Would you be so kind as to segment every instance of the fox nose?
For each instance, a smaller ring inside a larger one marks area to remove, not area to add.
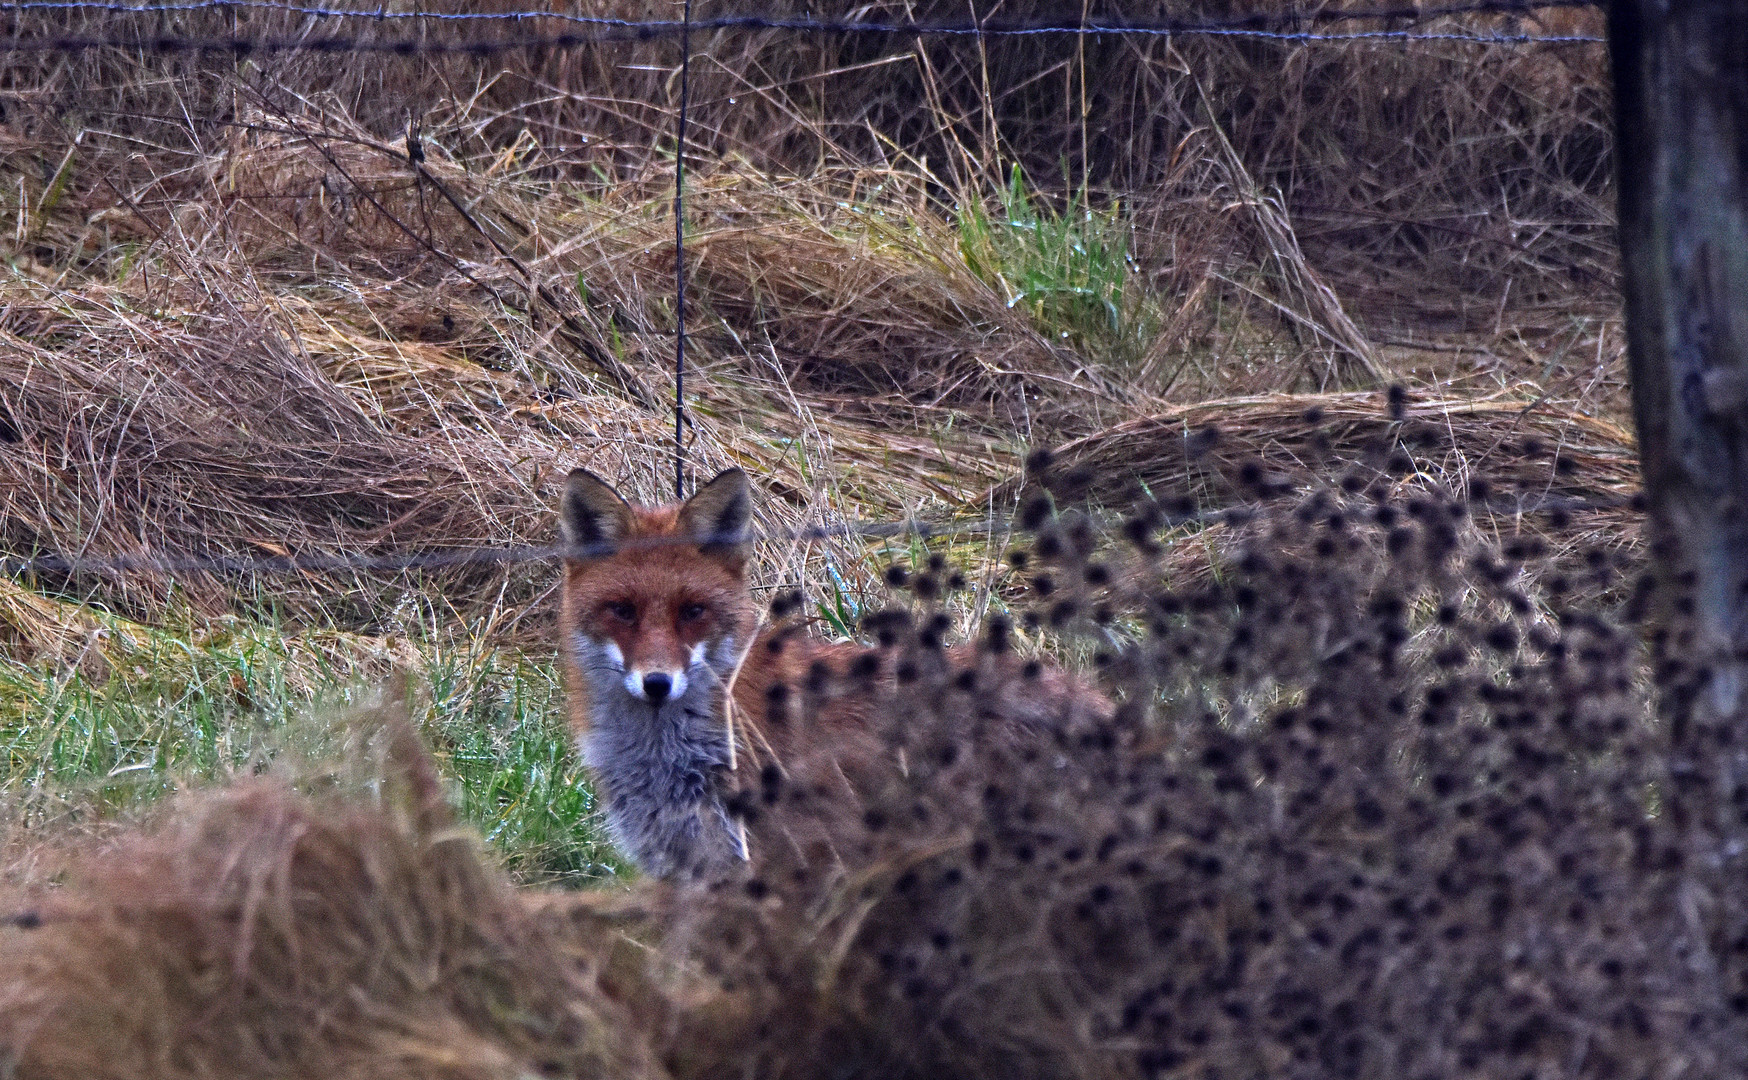
[[[669,697],[672,689],[672,682],[670,676],[666,673],[657,672],[644,675],[642,686],[644,695],[651,704],[659,706]]]

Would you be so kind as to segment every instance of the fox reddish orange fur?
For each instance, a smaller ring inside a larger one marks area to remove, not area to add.
[[[862,680],[866,693],[841,693],[800,717],[786,717],[784,689],[861,667],[866,674],[886,665],[866,661],[879,653],[859,645],[823,643],[781,628],[759,633],[758,610],[746,579],[751,501],[747,475],[735,468],[718,475],[682,504],[650,508],[633,507],[601,479],[579,468],[568,477],[561,513],[561,536],[567,548],[562,595],[562,652],[570,681],[570,718],[616,845],[648,875],[683,878],[720,874],[742,852],[740,832],[728,808],[731,752],[726,693],[731,684],[739,731],[758,726],[760,744],[786,769],[804,762],[811,771],[851,790],[886,766],[888,750],[870,729],[875,678]],[[1048,722],[1065,708],[1105,712],[1110,702],[1052,669],[1038,673],[1018,691],[1011,680],[986,706],[1016,730]],[[954,650],[952,656],[977,662],[970,650]]]

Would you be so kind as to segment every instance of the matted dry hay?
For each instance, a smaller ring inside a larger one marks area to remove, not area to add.
[[[1537,563],[1539,570],[1582,571],[1598,559],[1639,564],[1644,557],[1636,454],[1630,433],[1604,419],[1503,393],[1482,397],[1423,398],[1398,386],[1385,391],[1219,399],[1177,406],[1064,443],[1051,456],[1057,468],[1043,487],[1038,477],[1011,478],[991,490],[990,497],[1000,503],[1037,491],[1112,511],[1146,502],[1180,529],[1161,555],[1179,578],[1205,579],[1242,539],[1246,505],[1258,497],[1321,491],[1346,498],[1363,493],[1460,500],[1494,533],[1533,535],[1550,557]]]
[[[222,287],[237,283],[208,281],[204,295],[175,322],[128,313],[121,298],[72,308],[12,306],[6,314],[12,330],[0,340],[0,377],[15,438],[0,465],[6,545],[15,552],[79,558],[256,555],[484,545],[535,532],[541,508],[524,474],[492,453],[394,429],[344,393],[310,356]],[[138,600],[167,594],[168,582],[137,573],[115,583],[118,595]]]
[[[762,176],[730,166],[695,170],[688,192],[695,228],[687,244],[697,357],[715,381],[787,379],[795,390],[864,400],[866,407],[952,408],[1014,425],[1042,383],[1055,392],[1033,406],[1042,421],[1061,392],[1120,399],[1111,379],[1036,331],[996,290],[952,256],[956,238],[939,222],[932,230],[883,212],[910,194],[921,178],[861,169],[814,177]],[[668,171],[652,168],[636,182],[598,193],[582,185],[567,193],[492,169],[478,175],[436,145],[427,150],[421,180],[396,147],[383,145],[344,114],[310,111],[300,103],[295,113],[252,112],[259,125],[309,133],[234,137],[204,165],[207,192],[252,265],[276,267],[313,248],[364,273],[412,269],[435,261],[424,235],[435,229],[447,257],[463,263],[468,276],[548,326],[566,363],[549,361],[539,375],[575,393],[584,389],[569,368],[604,377],[602,388],[659,409],[672,345],[674,266]],[[429,314],[409,335],[438,338],[478,357],[491,343],[468,347],[466,326],[435,327]],[[877,187],[896,189],[879,203],[856,207],[857,191]],[[156,187],[166,195],[186,187],[190,177],[172,176]],[[467,206],[462,217],[433,183]]]
[[[257,134],[216,145],[199,170],[137,180],[126,213],[96,212],[112,254],[135,244],[147,253],[120,259],[117,283],[45,274],[9,280],[0,363],[6,541],[12,552],[86,558],[401,553],[548,541],[553,478],[580,463],[651,499],[665,487],[670,420],[650,396],[670,394],[671,244],[658,199],[641,195],[634,210],[578,192],[558,196],[524,180],[472,176],[433,148],[426,168],[471,207],[465,220],[343,117],[321,117],[335,148],[287,134]],[[1039,340],[983,283],[918,249],[951,240],[883,226],[869,216],[817,221],[779,185],[729,174],[700,186],[704,216],[762,221],[762,230],[728,225],[697,237],[697,297],[736,316],[744,343],[708,326],[693,340],[688,459],[696,471],[740,463],[765,478],[774,495],[763,524],[777,531],[805,523],[849,495],[857,516],[899,517],[939,504],[958,506],[995,479],[1010,422],[1028,408],[1042,424],[1056,407],[1030,387],[1098,388],[1082,360]],[[396,588],[440,589],[461,602],[498,595],[503,576],[493,571],[390,579],[363,573],[304,579],[282,602],[357,626]],[[149,615],[175,594],[167,578],[145,573],[108,581],[48,582]],[[194,574],[187,595],[212,613],[238,585]],[[288,293],[279,280],[306,276],[300,259],[345,270]],[[526,573],[512,578],[509,603],[534,595]],[[395,220],[441,236],[439,252]],[[763,246],[780,239],[788,254],[777,262]],[[501,256],[474,226],[500,240]]]
[[[877,245],[839,245],[829,207],[982,202],[1005,185],[1004,162],[1021,161],[1031,182],[1065,190],[1088,184],[1099,202],[1135,212],[1135,269],[1165,295],[1183,299],[1198,341],[1253,320],[1307,334],[1309,352],[1349,339],[1348,316],[1399,337],[1499,320],[1527,305],[1545,319],[1611,310],[1605,69],[1600,47],[1491,48],[1446,42],[1304,46],[1237,40],[926,39],[720,32],[695,42],[697,224],[726,248],[710,276],[742,342],[758,348],[766,330],[788,370],[863,390],[901,386],[905,399],[979,401],[996,384],[1041,373],[1098,390],[1106,377],[1037,335],[962,268],[915,290],[921,259],[885,266]],[[22,175],[20,248],[48,264],[116,242],[149,244],[176,220],[207,218],[203,241],[224,233],[212,216],[229,210],[266,267],[319,279],[329,258],[366,278],[417,268],[416,285],[457,260],[512,305],[590,328],[580,368],[610,367],[621,392],[659,396],[658,370],[640,370],[641,337],[671,330],[655,302],[670,291],[631,278],[664,275],[666,159],[655,148],[672,126],[668,41],[476,60],[392,58],[347,66],[326,55],[278,57],[268,66],[104,52],[13,68],[1,144]],[[595,267],[586,238],[566,266],[533,266],[529,256],[586,234],[609,217],[652,275]],[[1428,30],[1598,31],[1594,11],[1433,21]],[[284,15],[182,12],[176,32],[296,34],[302,24]],[[478,320],[398,296],[383,319],[415,335],[468,333]],[[411,170],[404,154],[408,105],[420,120],[428,173],[453,189],[471,222]],[[608,200],[567,222],[564,204],[530,209],[526,200],[571,184]],[[745,170],[778,186],[769,199],[714,198],[715,178]],[[1196,4],[1170,13],[1186,19],[1291,12],[1293,4]],[[953,5],[856,9],[856,17],[965,18]],[[80,15],[93,31],[159,27],[149,17]],[[606,304],[596,312],[568,284],[579,263],[605,280],[586,283]],[[1001,8],[1003,19],[1058,17],[1047,4]],[[732,249],[764,245],[791,258],[741,260]],[[396,29],[348,20],[336,28],[368,38]],[[613,305],[623,306],[625,358],[612,343]],[[1087,18],[1158,17],[1159,11],[1116,7]],[[641,8],[590,5],[591,14],[649,16]],[[522,259],[537,281],[499,260],[495,244]],[[878,354],[906,362],[896,380],[878,370]]]
[[[1347,470],[1360,469],[1367,484],[1381,475],[1424,476],[1452,492],[1465,493],[1475,478],[1495,493],[1533,507],[1538,500],[1563,505],[1587,501],[1624,510],[1640,479],[1631,433],[1610,421],[1512,395],[1430,398],[1398,388],[1385,391],[1221,399],[1195,402],[1131,420],[1057,446],[1055,456],[1066,467],[1085,476],[1084,494],[1116,505],[1139,488],[1161,501],[1202,493],[1211,477],[1234,481],[1244,466],[1259,467],[1296,484],[1337,481]]]
[[[1607,71],[1601,44],[1505,47],[1447,41],[1365,41],[1318,45],[1224,38],[924,37],[722,31],[695,36],[691,103],[700,158],[737,156],[770,173],[808,172],[824,159],[867,168],[918,158],[949,188],[970,187],[1017,159],[1035,179],[1148,202],[1165,219],[1206,221],[1224,176],[1208,143],[1223,131],[1261,192],[1279,191],[1311,262],[1361,298],[1368,317],[1398,323],[1439,316],[1449,325],[1491,320],[1502,299],[1548,310],[1607,291],[1613,272],[1609,253]],[[376,58],[350,65],[324,54],[239,66],[222,57],[134,58],[118,50],[17,63],[7,85],[44,103],[124,85],[107,125],[161,147],[168,141],[152,117],[228,117],[239,73],[297,95],[354,101],[381,142],[397,141],[410,102],[431,130],[456,98],[472,107],[457,126],[468,142],[499,152],[508,167],[541,146],[542,166],[566,174],[636,175],[672,130],[674,42],[668,39],[490,58]],[[719,5],[707,13],[930,21],[1224,19],[1254,15],[1309,15],[1342,6],[1271,0],[1092,5],[1084,12],[1035,1],[969,9],[954,3],[823,5],[764,0]],[[17,29],[297,35],[309,27],[295,14],[179,12],[173,20],[111,14],[14,16]],[[1601,35],[1600,12],[1568,9],[1417,21],[1350,20],[1325,29]],[[636,19],[671,15],[643,4],[591,0],[565,9],[577,14]],[[323,30],[374,38],[408,32],[405,23],[345,20]],[[430,25],[423,34],[480,37],[494,27]],[[530,23],[524,29],[574,33],[575,24]],[[494,0],[473,10],[515,10],[514,0]],[[1148,230],[1167,248],[1176,229]]]
[[[631,1007],[640,975],[635,965],[613,964],[620,932],[608,919],[527,904],[484,859],[480,840],[449,817],[429,761],[404,720],[392,720],[351,748],[376,763],[374,790],[304,794],[277,780],[244,780],[225,790],[180,797],[159,812],[156,827],[88,843],[53,875],[39,865],[28,876],[39,883],[5,890],[6,924],[0,930],[0,1069],[19,1078],[315,1077],[516,1079],[531,1076],[654,1078],[665,1076]]]

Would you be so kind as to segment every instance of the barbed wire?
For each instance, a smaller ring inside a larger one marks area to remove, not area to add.
[[[544,49],[561,50],[664,36],[652,33],[626,34],[607,33],[594,35],[574,34],[509,36],[491,40],[441,41],[344,37],[263,37],[93,36],[85,35],[0,39],[0,53],[73,53],[105,49],[117,49],[164,53],[220,53],[240,56],[300,52],[330,53],[347,52],[411,56],[454,55],[483,56]],[[1157,34],[1161,36],[1205,36],[1256,39],[1302,44],[1377,41],[1447,42],[1486,45],[1547,45],[1600,44],[1606,38],[1587,35],[1419,33],[1412,31],[1380,31],[1353,33],[1276,32],[1243,30],[1128,30],[1120,28],[1068,28],[1056,27],[1010,33]],[[960,33],[952,30],[925,31],[894,25],[882,33]]]
[[[597,558],[621,552],[700,545],[697,537],[666,536],[639,538],[588,545],[512,545],[379,555],[312,554],[255,557],[183,555],[90,558],[46,555],[0,559],[0,575],[14,578],[41,574],[112,577],[131,574],[206,574],[249,576],[351,571],[377,573],[521,565],[565,559]],[[1028,532],[1011,517],[989,517],[936,523],[913,518],[890,522],[864,521],[760,533],[745,539],[749,542],[790,543],[848,539],[929,539]],[[1513,517],[1645,510],[1642,493],[1583,498],[1554,495],[1523,496],[1495,495],[1467,500],[1467,504],[1495,516]],[[1255,519],[1265,500],[1204,509],[1175,509],[1167,504],[1146,504],[1156,528],[1244,524]],[[1099,520],[1099,526],[1111,530],[1124,519]],[[741,538],[721,538],[722,543]]]
[[[501,35],[493,38],[443,39],[299,34],[295,35],[49,34],[0,40],[0,50],[15,52],[83,51],[107,47],[154,51],[252,53],[352,51],[409,54],[484,54],[539,49],[557,49],[686,35],[690,30],[781,31],[823,34],[1004,37],[1027,36],[1205,36],[1247,38],[1297,43],[1409,40],[1501,44],[1584,44],[1604,41],[1599,36],[1492,31],[1425,31],[1397,28],[1334,32],[1302,29],[1305,25],[1412,20],[1416,25],[1462,15],[1526,15],[1545,10],[1596,8],[1595,0],[1492,0],[1430,8],[1403,7],[1254,14],[1215,20],[1175,19],[1076,23],[997,20],[950,22],[853,20],[738,15],[692,20],[633,20],[532,9],[507,12],[406,12],[333,8],[271,0],[198,0],[194,2],[134,5],[93,0],[22,0],[0,4],[0,12],[96,12],[114,15],[156,15],[261,10],[325,19],[405,22],[521,24],[551,20],[590,28],[592,32]]]
[[[374,9],[337,8],[272,0],[196,0],[180,3],[130,4],[104,0],[18,0],[0,3],[0,12],[89,11],[117,14],[157,14],[244,9],[383,22],[402,20],[445,22],[508,22],[551,19],[585,25],[626,28],[653,26],[683,27],[684,20],[636,20],[576,14],[545,9],[528,9],[500,12],[389,11],[380,6]],[[1386,8],[1323,9],[1307,12],[1259,12],[1196,24],[1211,27],[1267,29],[1271,27],[1356,21],[1413,19],[1417,23],[1445,17],[1484,14],[1528,14],[1540,10],[1602,8],[1601,0],[1477,0],[1467,3],[1432,7],[1409,5]],[[879,31],[892,24],[851,20],[821,20],[810,17],[785,18],[740,15],[693,21],[697,29],[834,29],[842,32]],[[915,23],[907,25],[958,32],[1002,32],[977,28],[1016,24],[987,21],[969,24]],[[1138,22],[1123,24],[1096,24],[1137,26],[1164,25]]]
[[[181,555],[90,558],[46,555],[0,559],[0,574],[16,577],[30,574],[115,575],[134,573],[209,573],[243,575],[342,571],[388,572],[483,566],[503,566],[556,560],[597,558],[625,551],[650,550],[712,542],[694,537],[664,536],[629,539],[588,545],[512,545],[384,555],[315,554],[302,556],[282,555],[256,557]],[[848,538],[891,539],[914,536],[922,539],[958,535],[985,535],[1009,528],[1009,519],[985,518],[937,524],[920,520],[885,522],[856,522],[762,533],[748,538],[749,542],[812,542]],[[716,542],[738,542],[739,538],[723,537]]]

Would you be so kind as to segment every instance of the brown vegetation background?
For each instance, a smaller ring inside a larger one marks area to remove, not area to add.
[[[612,1076],[1609,1077],[1734,1075],[1744,1066],[1748,923],[1736,901],[1742,792],[1694,763],[1735,736],[1695,724],[1681,581],[1643,575],[1610,220],[1609,106],[1601,45],[1380,40],[1306,44],[1243,38],[914,38],[724,31],[695,36],[687,188],[688,462],[696,474],[737,463],[759,477],[767,530],[849,520],[1021,518],[1041,531],[1019,552],[999,533],[934,548],[967,562],[990,649],[1059,632],[1123,703],[1109,723],[1064,714],[1032,743],[980,738],[993,667],[952,670],[938,653],[929,550],[850,539],[764,545],[766,578],[881,605],[880,572],[895,559],[911,569],[913,626],[896,643],[924,674],[881,699],[881,732],[908,767],[858,806],[816,809],[781,770],[741,773],[738,813],[772,837],[851,820],[832,861],[774,842],[717,887],[557,895],[511,885],[450,815],[430,762],[393,706],[370,715],[332,762],[170,801],[150,817],[0,847],[0,1060],[25,1076]],[[0,286],[0,540],[9,555],[116,556],[432,553],[548,540],[560,477],[582,464],[649,500],[668,490],[674,326],[674,40],[481,56],[175,53],[109,48],[16,55],[0,77],[0,207],[11,264]],[[68,628],[93,609],[148,623],[259,613],[395,643],[401,601],[422,596],[493,644],[542,648],[549,574],[539,566],[326,575],[36,574],[0,596],[8,655],[54,665],[110,648]],[[165,16],[13,16],[15,33],[470,35],[488,31],[210,10]],[[1601,34],[1597,9],[1408,19],[1425,33]],[[959,20],[951,6],[714,7],[694,12]],[[1019,6],[1003,19],[1150,17],[1139,5]],[[1183,18],[1289,10],[1237,1],[1170,5]],[[797,688],[795,716],[861,686]],[[577,5],[577,14],[671,18],[678,9]]]
[[[690,462],[695,473],[738,462],[764,479],[768,528],[847,517],[977,514],[1025,446],[1074,440],[1089,453],[1212,401],[1260,446],[1287,405],[1268,396],[1371,389],[1403,379],[1438,399],[1493,403],[1444,413],[1449,426],[1495,423],[1437,466],[1461,474],[1528,424],[1551,442],[1624,444],[1618,313],[1608,215],[1607,97],[1602,46],[1380,41],[1308,45],[1231,38],[927,38],[721,31],[695,37],[689,146]],[[14,266],[3,287],[4,531],[12,553],[72,556],[403,552],[546,540],[553,476],[582,463],[648,497],[663,489],[674,333],[671,199],[676,40],[471,57],[286,52],[253,56],[104,49],[15,55],[4,76],[5,208]],[[1114,294],[1125,324],[1108,342],[1059,331],[1060,309],[1015,301],[1026,282],[961,228],[970,207],[995,212],[1016,166],[1038,212],[1096,213],[1122,255]],[[262,11],[12,16],[17,33],[491,36],[492,27],[329,21]],[[419,578],[322,575],[276,595],[287,607],[364,630],[396,590],[439,588],[469,604],[497,604],[500,575]],[[1552,8],[1535,14],[1421,20],[1424,32],[1600,33],[1597,11]],[[144,618],[177,592],[167,578],[70,582]],[[233,606],[238,583],[191,580],[180,594],[210,612]],[[876,7],[811,14],[960,20],[958,8]],[[579,6],[585,15],[671,16],[665,9]],[[1076,19],[1082,14],[1026,5],[1000,17]],[[1111,20],[1160,14],[1105,4],[1083,16]],[[422,173],[405,158],[409,118],[421,132]],[[1168,14],[1217,17],[1253,10],[1214,3]],[[513,575],[510,604],[538,595],[531,577]],[[754,9],[702,5],[698,18]]]

